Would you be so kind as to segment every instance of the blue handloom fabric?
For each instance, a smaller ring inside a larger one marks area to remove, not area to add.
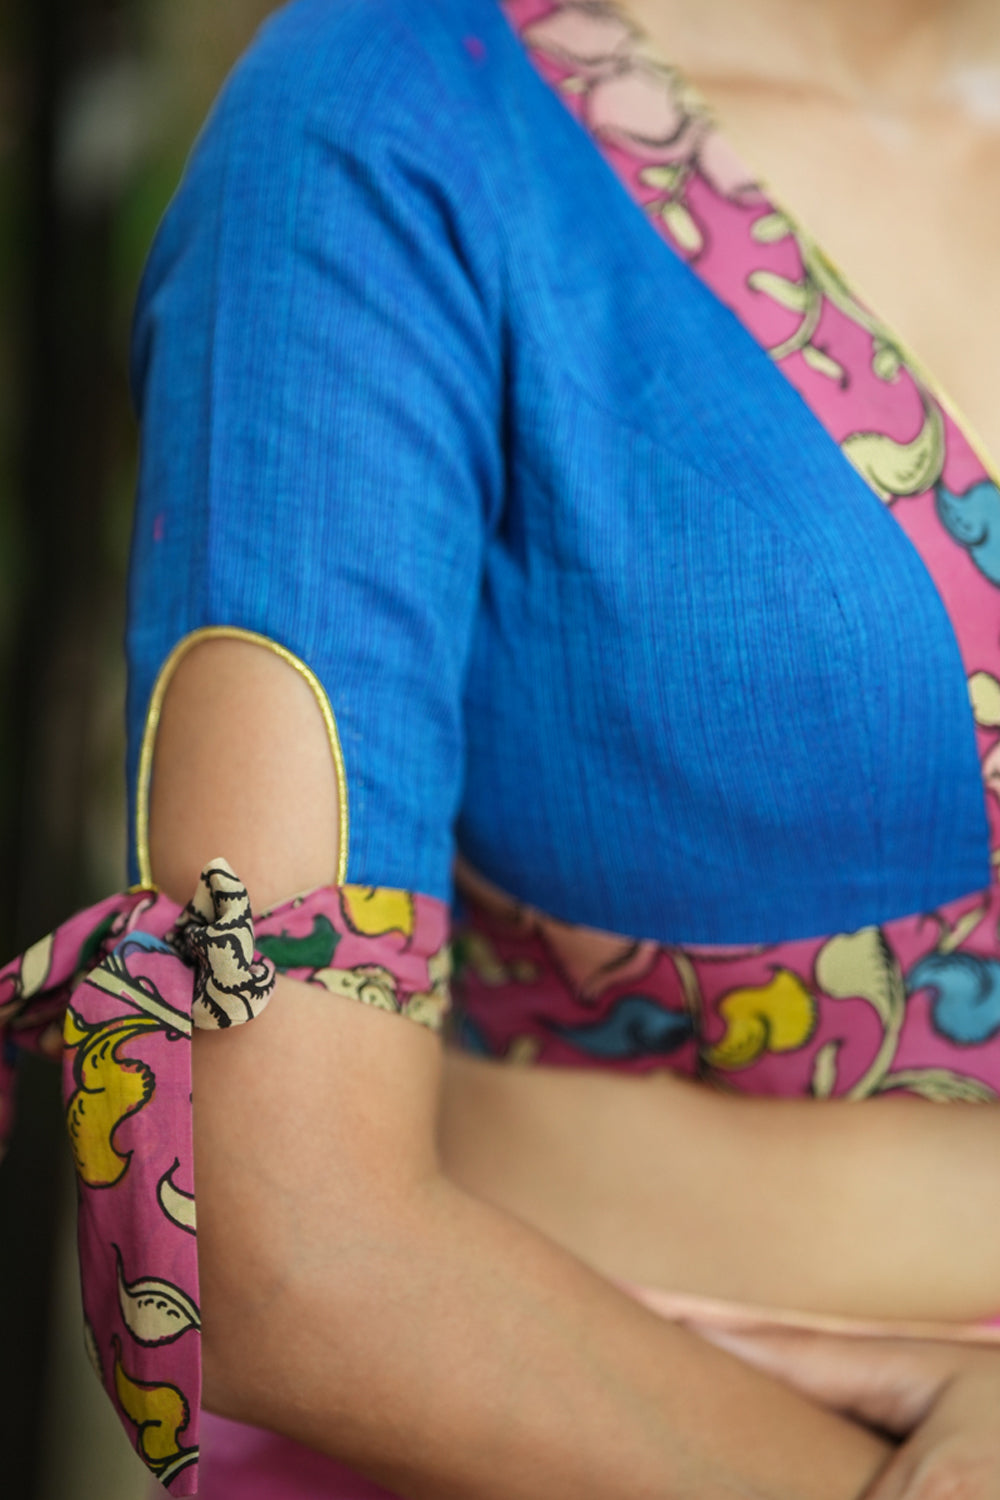
[[[142,428],[142,460],[130,579],[129,785],[153,682],[173,644],[200,625],[232,624],[268,635],[304,659],[326,687],[344,748],[351,822],[347,880],[450,896],[454,848],[496,884],[563,920],[668,942],[759,943],[848,929],[935,907],[990,881],[983,790],[963,666],[945,607],[911,543],[758,344],[655,233],[593,144],[534,71],[494,0],[297,0],[269,23],[217,102],[155,244],[137,307],[133,379]]]

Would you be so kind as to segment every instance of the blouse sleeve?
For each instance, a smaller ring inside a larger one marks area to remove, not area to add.
[[[137,811],[136,776],[171,662],[204,631],[253,632],[314,678],[341,754],[351,837],[336,884],[251,918],[245,890],[221,860],[208,869],[186,912],[149,885],[148,861],[133,855],[133,888],[81,913],[0,971],[0,1118],[11,1040],[33,1045],[55,1016],[63,1016],[65,1116],[80,1185],[78,1231],[88,1353],[132,1444],[172,1495],[196,1494],[201,1370],[191,1100],[191,1029],[250,1021],[268,998],[275,969],[436,1028],[448,1003],[447,943],[453,822],[462,785],[462,684],[479,595],[481,558],[501,490],[498,259],[470,145],[446,84],[392,8],[360,0],[299,0],[278,15],[231,79],[206,127],[155,244],[137,304],[133,382],[141,424],[141,473],[130,570],[128,728],[133,827]]]
[[[221,626],[254,632],[286,650],[316,675],[338,730],[350,820],[344,879],[449,897],[453,823],[462,784],[462,682],[478,598],[483,545],[501,493],[498,255],[467,116],[456,110],[448,84],[385,6],[299,2],[268,26],[218,101],[159,234],[138,299],[132,377],[142,433],[139,493],[129,574],[129,782],[134,791],[153,686],[172,649],[195,631]]]

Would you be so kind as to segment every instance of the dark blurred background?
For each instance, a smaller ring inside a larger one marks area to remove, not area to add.
[[[122,640],[125,578],[137,440],[127,391],[128,337],[134,295],[146,252],[202,119],[223,77],[273,3],[263,0],[5,0],[0,13],[0,696],[0,963],[74,911],[123,885],[126,877]],[[143,1470],[116,1423],[83,1355],[74,1244],[74,1192],[55,1067],[31,1058],[20,1071],[14,1140],[0,1171],[0,1492],[5,1500],[138,1500],[149,1493]]]

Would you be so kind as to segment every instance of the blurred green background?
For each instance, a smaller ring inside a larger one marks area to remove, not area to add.
[[[0,12],[0,695],[0,961],[4,961],[79,907],[123,886],[126,876],[123,629],[125,577],[137,442],[126,383],[132,302],[146,252],[202,119],[225,73],[272,5],[265,0],[8,0]],[[74,1243],[74,1184],[63,1131],[57,1069],[33,1058],[21,1069],[14,1138],[0,1172],[0,1487],[4,1500],[138,1500],[149,1492],[143,1469],[114,1420],[83,1353]]]

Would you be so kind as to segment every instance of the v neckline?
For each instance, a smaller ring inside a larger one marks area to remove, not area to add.
[[[629,39],[627,45],[612,49],[624,73],[638,61],[667,81],[672,102],[683,122],[678,134],[691,127],[723,154],[729,166],[740,171],[761,210],[760,218],[784,223],[802,251],[803,261],[820,268],[831,285],[837,285],[846,299],[863,315],[864,324],[885,349],[893,351],[921,393],[929,397],[951,421],[994,486],[1000,491],[1000,465],[975,425],[911,346],[865,297],[856,280],[848,276],[799,217],[772,191],[765,175],[756,171],[744,153],[734,148],[723,115],[677,63],[665,57],[659,45],[618,0],[568,0],[531,24],[532,28],[559,11],[573,10],[594,20],[616,22]],[[862,469],[862,476],[883,501],[888,498]],[[679,245],[682,255],[685,226],[678,215]],[[781,356],[772,348],[766,350],[780,368]],[[600,128],[588,127],[596,137]],[[828,289],[820,288],[821,301]],[[657,170],[651,160],[649,171]],[[696,262],[691,269],[699,275]]]

